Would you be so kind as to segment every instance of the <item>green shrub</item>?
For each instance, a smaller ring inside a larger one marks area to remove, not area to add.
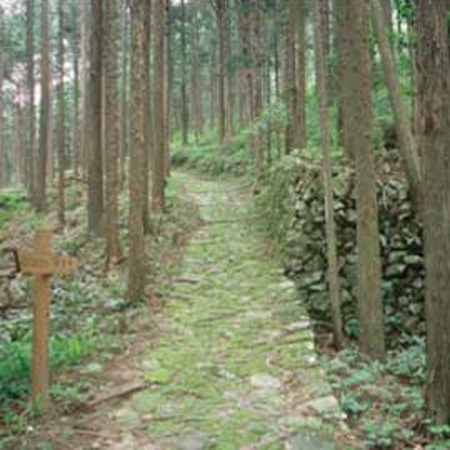
[[[10,220],[14,213],[18,211],[23,210],[26,208],[27,203],[25,194],[21,191],[16,189],[4,189],[0,191],[0,227],[4,226],[7,221]]]
[[[30,373],[31,351],[31,343],[29,337],[22,340],[6,344],[0,347],[0,399],[19,399],[24,398],[30,394]],[[74,365],[79,363],[94,350],[99,343],[99,338],[95,337],[92,333],[86,333],[73,335],[69,337],[58,336],[51,338],[50,345],[50,362],[52,369],[57,369],[63,367]]]

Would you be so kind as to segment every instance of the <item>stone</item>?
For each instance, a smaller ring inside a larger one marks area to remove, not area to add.
[[[201,432],[193,432],[183,436],[184,435],[179,436],[174,444],[176,450],[203,450],[207,448],[209,441],[209,437],[205,434]]]
[[[283,398],[277,394],[277,391],[273,390],[261,389],[257,389],[254,393],[254,401],[260,404],[264,404],[264,405],[273,407],[273,408],[282,406],[284,402]]]
[[[138,424],[139,424],[140,420],[139,414],[131,408],[127,408],[125,407],[116,412],[115,415],[116,420],[122,425],[129,426],[134,426]]]
[[[297,331],[300,330],[304,330],[309,329],[311,325],[309,319],[304,319],[304,320],[297,322],[291,323],[290,325],[286,326],[286,329],[291,332]]]
[[[319,418],[310,416],[296,415],[291,415],[285,417],[280,420],[280,424],[284,427],[293,428],[297,430],[300,428],[314,429],[319,430],[323,424]]]
[[[258,389],[267,390],[277,390],[281,388],[281,382],[277,378],[270,376],[272,375],[261,373],[263,374],[257,374],[253,375],[250,379],[250,384],[254,387]]]
[[[122,440],[114,444],[110,447],[108,447],[112,450],[126,450],[135,448],[134,444],[134,440],[133,435],[129,434],[128,434],[124,436]]]
[[[298,434],[289,441],[286,446],[286,450],[334,450],[335,446],[333,442],[328,438],[317,433],[309,432],[305,430],[303,433]]]
[[[293,281],[289,280],[284,280],[283,282],[279,283],[277,287],[282,290],[295,290],[295,284]]]
[[[312,409],[320,415],[325,416],[340,416],[341,413],[337,399],[331,395],[329,396],[323,397],[313,400],[309,401],[302,405],[301,409],[304,410]]]

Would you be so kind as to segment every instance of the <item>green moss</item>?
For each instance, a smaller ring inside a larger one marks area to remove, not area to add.
[[[277,438],[282,431],[278,422],[287,412],[282,389],[268,392],[252,386],[251,379],[254,374],[266,374],[281,381],[285,373],[297,370],[308,353],[309,334],[301,330],[288,332],[286,326],[304,317],[304,308],[300,307],[292,291],[280,288],[281,279],[276,260],[267,260],[263,231],[246,224],[246,218],[255,212],[239,207],[235,194],[224,196],[222,184],[194,181],[187,175],[180,175],[189,185],[192,196],[201,196],[204,203],[203,218],[207,223],[188,247],[184,260],[184,271],[176,277],[193,282],[177,281],[172,288],[160,327],[160,344],[149,351],[145,364],[148,379],[154,380],[163,372],[163,382],[149,392],[136,399],[137,407],[156,415],[148,430],[154,438],[162,440],[195,430],[207,433],[211,437],[210,448],[235,450],[246,445],[256,445],[260,448],[275,449],[285,448]],[[267,436],[274,437],[274,443],[263,446],[262,442]],[[231,192],[236,186],[226,185]],[[276,330],[277,338],[269,338]]]

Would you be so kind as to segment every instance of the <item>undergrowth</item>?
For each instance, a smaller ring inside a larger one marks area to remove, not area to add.
[[[18,211],[25,210],[27,203],[25,194],[19,189],[14,189],[10,188],[0,190],[0,228],[2,228],[11,218]]]
[[[227,138],[223,146],[220,147],[217,130],[213,129],[204,132],[201,137],[197,140],[191,132],[188,146],[183,146],[180,133],[176,133],[171,144],[172,158],[172,163],[176,166],[183,166],[187,168],[198,172],[215,176],[223,175],[246,176],[252,176],[254,169],[253,156],[248,150],[248,142],[250,130],[246,128],[238,131],[236,134]]]
[[[349,446],[363,444],[363,448],[386,449],[397,449],[416,448],[439,449],[450,448],[450,427],[435,427],[427,417],[424,401],[424,390],[426,379],[426,355],[424,341],[418,338],[405,337],[395,351],[390,352],[384,363],[372,362],[360,355],[354,344],[349,345],[342,351],[338,353],[331,352],[322,335],[323,345],[318,341],[320,349],[324,358],[328,376],[337,397],[351,427],[353,440],[344,435],[343,440],[349,439]],[[299,175],[298,158],[296,154],[284,157],[267,172],[266,182],[254,202],[255,213],[264,218],[265,231],[273,243],[282,261],[286,261],[291,256],[289,245],[291,233],[296,233],[294,225],[295,197],[292,192],[293,186]]]
[[[70,185],[67,190],[67,221],[69,225],[65,233],[54,235],[55,253],[69,253],[80,259],[80,269],[72,280],[52,280],[51,323],[49,350],[52,373],[51,395],[57,408],[66,409],[85,400],[96,381],[88,376],[103,370],[105,363],[132,341],[136,328],[136,317],[147,315],[149,306],[146,302],[132,305],[126,299],[127,266],[121,264],[109,273],[105,273],[105,239],[88,239],[86,232],[85,206],[81,203],[80,186]],[[15,294],[20,301],[20,306],[5,313],[0,330],[0,448],[13,437],[25,432],[35,413],[28,405],[30,390],[31,341],[32,337],[30,307],[31,281],[19,275],[13,282]],[[158,218],[157,228],[158,236],[148,236],[147,245],[150,265],[149,290],[160,288],[165,277],[175,270],[176,258],[167,256],[171,253],[179,252],[183,245],[184,237],[198,224],[198,213],[195,206],[182,197],[182,188],[176,179],[170,182],[167,189],[167,214]],[[52,219],[37,216],[31,211],[16,210],[16,215],[9,216],[9,227],[4,233],[11,233],[10,239],[29,243],[36,227]],[[125,192],[120,201],[121,248],[127,253],[128,222],[127,218],[128,196]]]

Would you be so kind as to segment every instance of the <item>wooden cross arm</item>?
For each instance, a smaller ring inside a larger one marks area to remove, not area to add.
[[[76,258],[66,257],[62,257],[51,255],[36,255],[35,253],[21,249],[17,249],[16,251],[18,267],[18,271],[26,275],[41,276],[68,276],[74,274],[79,266],[79,262]]]

